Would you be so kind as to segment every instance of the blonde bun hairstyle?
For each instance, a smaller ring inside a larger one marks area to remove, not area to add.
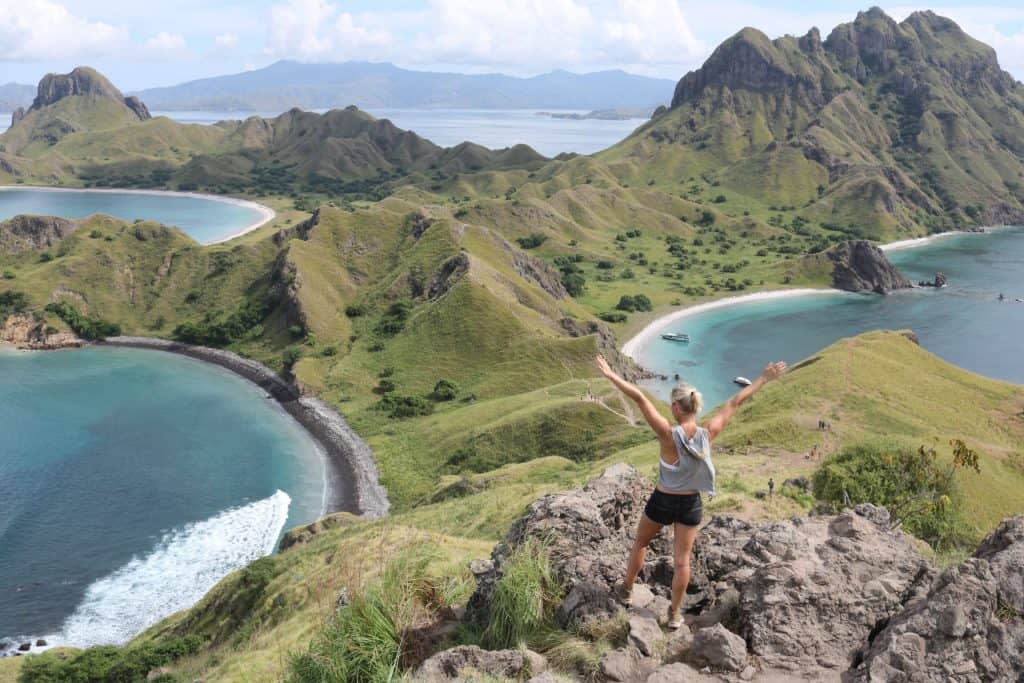
[[[685,414],[697,414],[701,411],[703,404],[703,399],[702,395],[693,385],[686,383],[682,383],[673,388],[671,395],[671,401],[673,405],[678,405],[680,410]]]

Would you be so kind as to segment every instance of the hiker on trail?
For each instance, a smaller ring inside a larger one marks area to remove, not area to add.
[[[612,370],[602,355],[595,359],[600,372],[638,406],[660,443],[659,482],[647,503],[632,547],[624,581],[617,586],[618,597],[626,605],[631,604],[633,586],[643,566],[648,545],[664,526],[672,526],[674,534],[674,571],[668,627],[677,630],[683,623],[680,608],[690,577],[690,556],[703,514],[701,492],[715,494],[715,471],[711,458],[711,445],[722,432],[738,408],[769,381],[780,376],[787,369],[784,362],[769,363],[759,378],[734,396],[703,426],[698,425],[697,418],[702,406],[702,395],[694,386],[685,383],[677,385],[671,392],[671,410],[675,427],[665,418],[639,388],[625,380]]]
[[[775,484],[774,479],[770,477],[768,483],[769,497],[772,497]]]

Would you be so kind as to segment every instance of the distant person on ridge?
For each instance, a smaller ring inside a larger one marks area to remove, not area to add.
[[[737,409],[769,381],[781,375],[787,369],[784,361],[769,364],[758,379],[731,398],[704,427],[698,425],[697,418],[702,406],[702,394],[693,386],[685,383],[677,385],[671,393],[671,411],[677,425],[673,427],[639,388],[625,380],[612,370],[602,355],[595,360],[601,373],[636,404],[660,441],[659,482],[646,505],[631,552],[625,579],[618,587],[619,598],[627,605],[631,604],[633,586],[644,563],[647,546],[664,526],[674,526],[674,571],[668,627],[677,630],[683,623],[680,608],[690,577],[690,556],[702,517],[701,491],[715,494],[715,471],[711,458],[711,444],[722,432]]]

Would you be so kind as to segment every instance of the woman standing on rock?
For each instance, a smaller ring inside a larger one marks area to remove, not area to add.
[[[631,552],[624,581],[618,586],[619,597],[627,605],[631,604],[633,586],[644,563],[647,547],[664,526],[674,526],[674,571],[668,627],[675,630],[683,624],[680,608],[690,577],[690,556],[702,516],[701,492],[715,493],[715,470],[711,458],[711,445],[722,432],[738,408],[768,382],[780,376],[786,368],[784,361],[769,364],[758,379],[731,398],[705,426],[698,425],[697,418],[702,406],[702,394],[693,386],[685,383],[677,385],[671,393],[671,411],[677,425],[673,427],[639,388],[625,380],[612,370],[603,356],[597,356],[596,363],[602,374],[635,403],[660,441],[659,482],[645,507]]]

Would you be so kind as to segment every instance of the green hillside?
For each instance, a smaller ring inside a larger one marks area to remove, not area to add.
[[[577,486],[615,462],[628,462],[655,476],[656,445],[646,427],[630,425],[612,388],[602,380],[592,386],[603,403],[586,404],[599,413],[591,424],[608,423],[592,457],[573,460],[570,453],[555,454],[549,443],[530,461],[498,467],[477,475],[467,470],[442,477],[416,507],[400,510],[386,520],[364,523],[344,514],[317,523],[312,538],[224,579],[200,604],[167,620],[133,641],[133,646],[199,633],[205,642],[199,651],[172,665],[174,680],[275,681],[287,674],[290,655],[303,652],[331,612],[342,587],[353,596],[376,585],[386,566],[403,563],[438,590],[438,609],[465,601],[474,584],[466,565],[470,559],[486,557],[512,521],[543,493]],[[978,537],[1000,519],[1024,507],[1024,388],[981,378],[938,360],[898,332],[876,332],[838,342],[805,361],[742,408],[716,457],[721,491],[711,510],[752,518],[787,516],[803,511],[798,502],[783,496],[764,501],[753,495],[768,479],[807,474],[817,465],[803,460],[801,453],[822,436],[815,427],[818,416],[826,416],[835,427],[825,438],[828,452],[883,434],[913,446],[960,437],[981,453],[981,472],[960,477]],[[576,381],[520,396],[483,400],[469,407],[402,425],[404,448],[430,436],[438,453],[468,428],[512,449],[529,448],[529,422],[577,405],[585,383]],[[389,459],[383,444],[396,437],[384,434],[373,440],[386,472]],[[406,460],[403,471],[417,470]]]
[[[200,189],[254,198],[288,210],[279,222],[226,244],[203,247],[173,228],[96,216],[56,229],[42,218],[0,223],[0,296],[63,330],[74,313],[136,334],[222,347],[262,361],[339,410],[372,447],[395,514],[375,523],[332,516],[306,541],[227,578],[198,605],[139,636],[128,651],[104,650],[95,657],[130,658],[172,648],[177,658],[167,680],[280,680],[323,629],[343,587],[359,596],[388,583],[387,568],[407,570],[430,604],[408,605],[408,626],[427,630],[464,601],[473,584],[465,562],[482,557],[538,495],[578,484],[614,462],[631,462],[654,476],[654,443],[635,411],[597,373],[592,357],[603,352],[622,373],[635,377],[633,362],[618,353],[616,342],[669,308],[738,292],[831,283],[825,250],[857,236],[877,241],[1024,218],[1019,177],[1024,176],[1024,88],[999,69],[992,51],[933,13],[916,13],[898,25],[876,8],[820,39],[817,33],[771,40],[753,28],[741,31],[679,83],[672,106],[605,153],[545,160],[524,145],[495,152],[470,143],[446,149],[353,108],[316,114],[299,111],[207,127],[120,116],[132,108],[86,72],[0,137],[0,182]],[[981,472],[958,475],[967,537],[975,539],[1024,505],[1024,389],[972,375],[940,361],[899,332],[876,332],[839,342],[803,362],[744,407],[716,454],[721,490],[708,509],[747,518],[776,518],[804,512],[815,502],[805,495],[758,497],[768,480],[812,474],[819,464],[802,457],[816,443],[828,454],[884,439],[890,448],[934,447],[943,459],[956,438],[981,455]],[[576,666],[596,661],[598,640],[572,643]],[[22,665],[3,660],[0,680]],[[816,429],[819,418],[832,422],[831,432]],[[38,660],[54,667],[57,653]]]

